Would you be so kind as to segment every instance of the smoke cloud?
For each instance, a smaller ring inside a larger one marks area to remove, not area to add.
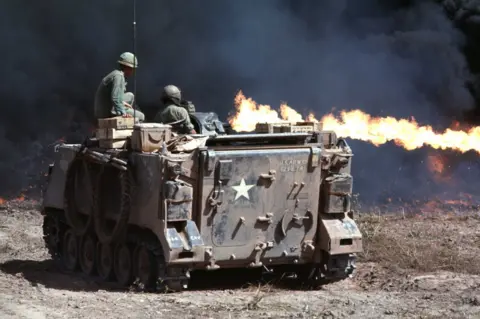
[[[415,117],[419,122],[443,128],[456,118],[461,120],[465,110],[475,114],[475,79],[469,69],[476,71],[479,67],[465,57],[464,46],[473,53],[480,47],[470,43],[470,34],[475,33],[478,16],[465,6],[476,1],[436,1],[396,1],[354,0],[300,1],[284,0],[261,1],[243,0],[175,1],[158,0],[154,1],[137,1],[137,45],[139,62],[137,92],[139,106],[151,119],[158,109],[161,88],[169,83],[179,86],[187,99],[193,100],[198,110],[215,111],[224,119],[233,109],[233,98],[239,88],[259,102],[276,106],[282,100],[303,113],[314,111],[318,117],[334,108],[348,110],[358,108],[377,116]],[[0,195],[16,194],[30,185],[37,185],[47,167],[54,140],[64,137],[70,142],[79,142],[88,131],[93,109],[93,97],[100,79],[113,69],[120,52],[133,50],[133,0],[78,1],[74,3],[55,0],[37,2],[17,0],[0,3],[0,52],[4,62],[0,78],[1,113],[0,122],[0,176],[5,176],[0,187]],[[404,197],[426,196],[428,179],[424,162],[427,150],[408,152],[391,145],[378,148],[364,143],[351,141],[355,154],[354,163],[355,188],[365,199],[376,200],[385,197],[384,190]],[[133,79],[127,79],[129,89],[133,91]]]

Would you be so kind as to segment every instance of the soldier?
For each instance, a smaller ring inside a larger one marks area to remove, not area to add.
[[[125,76],[129,76],[133,73],[133,69],[138,67],[138,63],[136,58],[131,52],[125,52],[120,55],[117,68],[103,78],[97,89],[95,97],[94,114],[95,120],[117,116],[132,117],[134,113],[133,107],[134,99],[134,94],[130,92],[125,92],[126,88]],[[136,121],[144,122],[146,116],[138,110],[135,110]]]
[[[196,134],[196,132],[190,118],[189,113],[186,108],[181,106],[182,104],[181,93],[178,87],[172,85],[168,85],[164,87],[162,97],[162,104],[165,106],[164,109],[158,112],[155,117],[154,122],[162,123],[172,125],[173,130],[180,134]]]

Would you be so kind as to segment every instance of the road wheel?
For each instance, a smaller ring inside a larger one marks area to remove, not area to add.
[[[80,248],[79,262],[83,273],[87,275],[91,275],[95,272],[96,254],[96,243],[95,239],[93,235],[88,233],[83,236]]]
[[[63,263],[67,270],[72,271],[76,270],[78,266],[78,242],[77,238],[71,228],[64,234],[63,245]]]
[[[104,244],[98,243],[97,248],[96,266],[98,275],[105,281],[110,281],[114,279],[113,262],[113,251],[110,244]]]
[[[145,247],[141,245],[138,245],[135,250],[133,259],[134,263],[134,275],[139,284],[141,289],[145,291],[151,291],[155,289],[158,276],[158,263],[156,258],[151,251],[150,251]]]
[[[114,270],[117,281],[120,285],[124,286],[128,286],[133,283],[133,274],[132,259],[132,255],[131,250],[127,244],[121,244],[116,247],[114,254]]]

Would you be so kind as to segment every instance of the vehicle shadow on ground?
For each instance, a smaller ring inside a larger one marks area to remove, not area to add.
[[[222,290],[229,289],[234,290],[238,289],[267,288],[304,291],[311,290],[313,288],[303,284],[299,281],[294,279],[285,277],[285,274],[267,275],[261,276],[258,271],[247,269],[222,269],[211,272],[209,271],[198,271],[191,273],[190,290],[198,291],[207,290]]]
[[[23,277],[27,280],[34,286],[42,285],[48,288],[73,291],[96,291],[100,290],[117,291],[124,291],[126,290],[114,282],[102,282],[100,278],[94,277],[89,277],[81,273],[80,271],[75,273],[64,270],[59,264],[52,260],[48,259],[43,261],[27,260],[11,260],[0,264],[0,270],[5,273],[19,277]]]
[[[104,290],[112,292],[124,292],[136,289],[132,287],[128,288],[122,287],[115,282],[105,282],[95,276],[89,276],[82,274],[80,270],[76,272],[72,272],[64,270],[59,263],[49,259],[44,261],[26,260],[11,260],[0,264],[0,271],[12,275],[25,278],[34,286],[42,285],[47,288],[62,290],[96,292],[94,291]],[[200,271],[192,272],[188,290],[191,291],[214,290],[227,290],[249,289],[268,286],[277,289],[299,290],[303,291],[313,289],[300,283],[296,280],[283,278],[282,275],[274,276],[261,276],[257,270],[243,269],[222,269],[211,272],[207,271]]]

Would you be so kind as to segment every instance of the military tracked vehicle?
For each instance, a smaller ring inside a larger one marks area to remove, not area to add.
[[[320,280],[336,281],[349,277],[355,271],[355,254],[362,251],[362,236],[353,219],[351,204],[352,184],[351,167],[353,154],[345,140],[337,137],[335,132],[322,130],[321,123],[258,123],[255,132],[234,134],[212,113],[192,113],[191,118],[199,135],[177,135],[172,133],[171,126],[153,123],[134,124],[133,119],[115,118],[99,120],[95,137],[88,137],[83,144],[60,144],[56,146],[54,163],[49,166],[48,183],[43,199],[44,241],[53,259],[60,261],[65,268],[128,286],[135,282],[145,290],[166,289],[177,291],[188,288],[191,271],[230,268],[257,268],[270,273],[287,271],[312,282]]]

